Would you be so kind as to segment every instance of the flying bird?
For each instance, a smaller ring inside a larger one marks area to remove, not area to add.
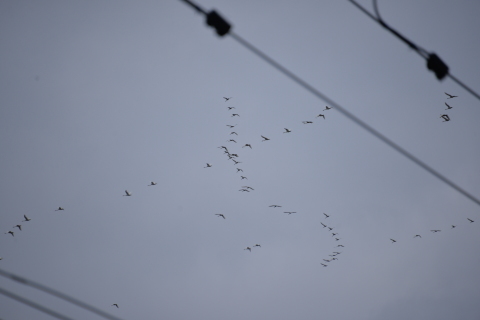
[[[327,265],[322,263],[320,264],[324,267],[327,267]]]
[[[249,247],[247,247],[243,250],[249,250],[251,253],[251,248]]]
[[[344,247],[344,245],[337,245],[337,247]],[[396,242],[395,240],[394,242]],[[392,239],[391,238],[391,240],[392,240]]]
[[[332,231],[334,229],[332,227],[328,227],[329,231]]]
[[[235,109],[235,107],[228,107],[228,111],[229,110]]]
[[[251,187],[247,186],[242,186],[242,188],[250,189],[251,190],[255,190]]]
[[[234,134],[237,135],[239,135],[235,132],[231,132],[230,135]]]
[[[6,233],[4,234],[11,234],[14,238],[14,232],[13,231],[9,231]]]
[[[233,128],[237,125],[225,125],[228,126],[229,128]]]
[[[248,180],[247,177],[243,176],[241,176],[241,180],[246,179]]]
[[[146,186],[152,186],[157,185],[157,183],[152,181],[149,185]]]
[[[58,211],[65,210],[64,208],[60,207],[59,206],[57,210],[54,211]]]
[[[311,124],[314,122],[310,121],[302,121],[303,124]]]
[[[328,227],[323,223],[320,224],[324,227],[322,228]]]
[[[25,214],[24,216],[25,220],[21,221],[23,222],[26,221],[27,222],[31,220],[32,219],[28,218]]]
[[[447,110],[452,109],[451,105],[450,107],[446,102],[445,104],[447,107],[448,108],[444,110]]]
[[[325,120],[325,116],[322,114],[320,114],[316,117],[323,117]]]
[[[232,117],[236,116],[240,117],[239,114],[232,114],[231,118]]]
[[[233,97],[226,98],[228,97],[223,97],[225,100],[225,102],[231,99]]]
[[[454,98],[459,96],[457,96],[451,95],[445,92],[444,93],[448,96],[447,100],[448,99]]]
[[[297,213],[297,211],[283,211],[283,213],[289,213],[287,214]]]
[[[133,195],[129,192],[128,191],[128,190],[125,190],[125,195],[122,196],[130,196]]]
[[[208,163],[206,163],[206,167],[203,168],[207,168],[212,167],[212,165]]]
[[[271,205],[268,207],[274,207],[274,208],[278,207],[282,207],[279,205]]]
[[[392,242],[393,243],[398,242],[396,240],[392,239],[390,239]]]
[[[224,215],[225,214],[216,214],[214,215],[224,218],[222,219],[226,219]]]
[[[342,238],[335,238],[335,241],[338,241]]]
[[[444,122],[450,121],[450,119],[448,115],[446,114],[444,114],[439,117],[444,119],[443,123]]]
[[[252,247],[261,247],[261,245],[260,244],[256,244]]]
[[[292,131],[287,128],[284,128],[285,130],[286,131],[282,133],[289,133]]]
[[[236,165],[239,163],[243,163],[239,161],[237,161],[234,159],[231,160],[235,163],[233,164]],[[242,169],[242,171],[243,171],[243,170]]]
[[[333,237],[339,233],[332,233],[332,237]]]
[[[475,221],[469,218],[466,219],[469,220],[470,223],[473,223]]]
[[[14,226],[13,228],[17,227],[20,231],[22,230],[21,227],[21,225],[17,224],[19,225]]]
[[[239,172],[241,171],[242,172],[244,171],[240,168],[236,168],[238,173]]]
[[[112,306],[116,306],[116,308],[119,308],[118,304],[114,303],[116,304],[112,304]]]
[[[442,231],[440,230],[429,230],[434,233]]]
[[[456,227],[457,226],[453,225],[451,227],[452,229]]]
[[[422,238],[420,234],[419,236],[418,234],[414,236],[414,238],[418,238],[416,237]]]
[[[229,139],[231,140],[227,140],[227,142],[231,142],[238,143],[233,139]]]
[[[326,216],[324,217],[327,218],[330,216],[325,213],[322,213]]]
[[[239,190],[239,191],[246,192],[251,192],[247,189],[244,188],[240,189]]]
[[[325,111],[332,109],[331,107],[326,106],[326,109],[322,110]]]
[[[250,147],[252,150],[252,146],[249,144],[245,144],[242,148],[246,147]]]
[[[265,141],[271,140],[270,139],[262,135],[260,136],[265,140],[262,140],[262,142]]]

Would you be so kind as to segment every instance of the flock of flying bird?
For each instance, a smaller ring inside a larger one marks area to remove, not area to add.
[[[439,117],[443,119],[443,123],[444,122],[450,121],[450,118],[448,114],[443,114]],[[447,94],[449,93],[443,92],[449,97],[446,99],[450,99],[458,97],[458,96]],[[449,110],[453,108],[448,104],[445,101],[445,104],[447,107],[448,108],[444,110]]]
[[[243,162],[238,161],[239,155],[236,153],[230,151],[228,147],[222,145],[217,148],[222,149],[227,158],[232,161],[235,166]],[[328,267],[327,263],[338,259],[336,256],[342,252],[334,251],[329,255],[331,259],[323,259],[324,263],[320,264],[324,267]],[[344,245],[336,241],[342,240],[338,236],[338,232],[332,232],[332,239],[336,242],[335,248],[345,247]],[[240,173],[240,180],[249,180],[244,174],[243,168],[236,167],[236,173]],[[250,192],[256,190],[249,186],[243,186],[237,191],[244,192]],[[253,248],[261,248],[261,244],[257,244],[245,247],[244,250],[251,252]],[[238,144],[237,140],[229,137],[229,139],[225,142]],[[261,142],[265,142],[271,139],[261,134]],[[229,136],[235,136],[236,139],[238,135],[237,131],[230,131]],[[246,143],[241,147],[253,149],[252,145],[250,143]],[[321,222],[322,227],[332,231],[333,227],[328,226]],[[232,130],[237,126],[237,124],[233,125],[227,124],[227,127]],[[269,206],[271,208],[281,208],[281,205],[274,204]],[[296,211],[285,211],[283,212],[289,215],[297,213]],[[307,121],[302,121],[303,124],[312,124],[314,121],[309,120]],[[285,127],[283,133],[290,133],[293,131]],[[225,215],[216,213],[215,216],[226,219]],[[232,113],[230,117],[240,117],[239,113]],[[231,111],[236,108],[233,106],[227,106],[227,110]],[[325,120],[325,114],[318,114],[317,118],[321,117]],[[212,164],[207,162],[205,168],[211,168]],[[231,97],[223,97],[226,102],[233,98]],[[327,111],[333,108],[327,106],[323,111]],[[325,219],[331,216],[324,213]]]

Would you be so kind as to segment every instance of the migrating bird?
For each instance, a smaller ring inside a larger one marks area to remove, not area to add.
[[[445,92],[444,93],[448,96],[447,100],[448,99],[454,98],[459,96],[457,96],[451,95]]]
[[[332,233],[332,237],[333,237],[339,233]]]
[[[439,117],[444,119],[443,123],[444,122],[450,121],[450,119],[448,115],[446,114],[444,114]]]
[[[235,109],[235,107],[228,107],[228,111],[229,110]]]
[[[457,226],[453,225],[451,227],[452,229],[456,227]]]
[[[285,213],[292,214],[297,212],[283,212]]]
[[[337,247],[344,247],[344,245],[337,245]],[[395,240],[394,242],[396,242]],[[391,238],[391,240],[392,240],[392,239]]]
[[[265,140],[262,140],[262,142],[265,141],[271,140],[270,139],[262,135],[260,136]]]
[[[119,308],[118,304],[114,303],[116,304],[112,304],[112,306],[117,306],[115,307]]]
[[[25,215],[24,216],[25,220],[21,221],[24,222],[24,221],[27,222],[29,221],[32,220]]]
[[[271,205],[268,207],[274,207],[274,208],[278,207],[282,207],[279,205]]]
[[[212,165],[208,163],[206,163],[206,167],[203,168],[207,168],[212,167]]]
[[[231,118],[232,117],[236,116],[240,117],[239,114],[232,114]]]
[[[451,105],[450,107],[446,102],[445,104],[447,107],[448,108],[444,110],[447,110],[452,109]]]
[[[239,161],[234,160],[236,159],[232,159],[235,165],[237,165],[237,164],[242,162]],[[242,169],[242,171],[243,171],[243,170]]]
[[[392,239],[390,239],[392,242],[393,243],[398,242],[396,240]]]
[[[231,99],[233,97],[226,98],[228,97],[223,97],[225,100],[225,102]]]
[[[314,122],[310,121],[302,121],[303,124],[311,124]]]
[[[243,250],[249,250],[251,253],[251,248],[249,247],[247,247]]]
[[[442,231],[440,230],[429,230],[434,233]]]
[[[469,218],[466,219],[469,220],[470,223],[473,223],[475,221]]]
[[[21,232],[22,228],[21,230],[21,225],[17,225],[13,227],[13,228],[17,227]]]
[[[133,195],[129,192],[128,191],[128,190],[125,190],[125,195],[122,196],[130,196]]]
[[[242,148],[246,147],[250,147],[252,150],[252,146],[249,144],[245,144]]]
[[[234,134],[237,135],[239,135],[235,132],[231,132],[230,135]]]
[[[327,218],[330,216],[325,213],[322,213],[326,216],[324,217]]]
[[[241,180],[246,179],[248,180],[247,177],[243,176],[241,176]]]
[[[152,186],[157,185],[157,183],[152,181],[149,185],[146,186]]]
[[[241,171],[242,172],[244,171],[240,168],[236,168],[238,173],[239,172]]]
[[[320,114],[316,117],[323,117],[325,120],[325,116],[322,114]]]
[[[333,229],[332,227],[328,227],[328,228],[331,232]]]
[[[63,207],[60,207],[54,211],[60,211],[65,209]]]
[[[327,265],[322,263],[320,264],[324,267],[327,267]]]
[[[322,228],[328,227],[323,223],[320,224],[324,227]]]
[[[239,190],[239,191],[246,192],[251,192],[247,189],[244,188],[240,189]]]
[[[285,130],[286,131],[282,133],[289,133],[292,131],[287,128],[284,128]]]
[[[342,238],[335,238],[335,241],[338,241]]]
[[[237,125],[225,125],[228,126],[229,128],[233,128]]]
[[[224,215],[222,214],[216,214],[214,215],[224,218],[222,219],[226,219]]]
[[[4,234],[11,234],[14,238],[14,232],[13,231],[9,231],[6,233]]]
[[[252,247],[261,247],[261,245],[260,244],[256,244]]]
[[[242,188],[253,190],[255,190],[251,187],[247,186],[242,186]]]
[[[238,143],[233,139],[229,139],[231,140],[227,140],[227,142],[231,142]]]
[[[414,238],[418,238],[416,237],[422,238],[420,234],[419,236],[418,234],[414,236]]]
[[[326,109],[322,110],[325,111],[332,109],[331,107],[326,106]]]

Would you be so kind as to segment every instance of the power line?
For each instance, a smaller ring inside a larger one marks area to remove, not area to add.
[[[2,294],[8,297],[18,301],[22,303],[38,310],[58,319],[65,320],[74,320],[71,318],[63,315],[57,312],[43,306],[32,301],[15,294],[4,289],[0,287],[0,294]]]
[[[107,319],[114,320],[122,320],[122,319],[111,315],[101,310],[76,299],[58,291],[50,288],[46,286],[19,276],[1,269],[0,270],[0,276],[2,276],[18,282],[28,286],[30,286],[42,291],[71,303],[79,307],[87,310],[97,314],[98,315]]]
[[[328,97],[310,85],[292,72],[287,69],[241,37],[233,32],[227,32],[221,35],[216,25],[208,24],[217,30],[217,34],[222,36],[228,33],[232,36],[231,37],[279,71],[298,84],[317,97],[326,102],[352,121],[395,150],[443,182],[475,203],[480,206],[480,200],[456,184],[400,146],[363,121]],[[196,10],[204,14],[208,21],[208,16],[217,12],[213,11],[207,14],[204,9]],[[188,0],[182,0],[192,6],[199,7]],[[229,24],[217,14],[218,18],[222,19],[222,25]]]
[[[373,5],[376,17],[372,14],[354,0],[348,0],[368,16],[408,45],[412,49],[425,59],[427,62],[427,68],[433,71],[436,75],[437,79],[441,80],[445,77],[448,77],[470,93],[475,97],[480,100],[480,95],[472,89],[450,73],[447,65],[441,60],[439,56],[434,53],[430,53],[426,50],[417,45],[394,29],[389,26],[381,17],[378,8],[377,4],[377,0],[373,0]]]

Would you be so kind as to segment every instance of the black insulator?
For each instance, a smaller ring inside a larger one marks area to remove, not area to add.
[[[231,27],[231,25],[219,15],[216,11],[213,10],[207,14],[207,19],[206,21],[209,26],[211,26],[216,29],[216,31],[219,36],[223,36],[228,33]]]
[[[448,67],[436,54],[433,53],[429,55],[427,62],[427,68],[435,73],[437,79],[442,80],[448,73],[449,68]]]

